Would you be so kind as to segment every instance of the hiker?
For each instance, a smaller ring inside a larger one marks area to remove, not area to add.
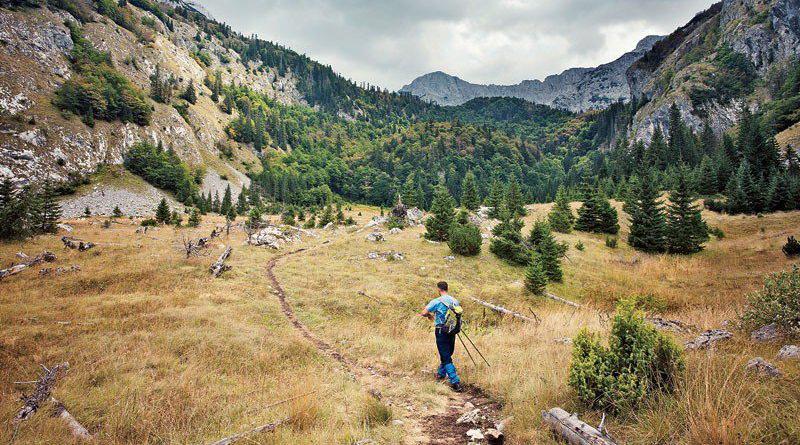
[[[448,284],[442,281],[437,284],[438,297],[431,300],[419,315],[434,321],[435,325],[435,336],[437,349],[440,357],[440,363],[436,375],[437,379],[442,380],[448,377],[451,388],[458,393],[463,389],[452,360],[452,356],[454,352],[456,336],[460,330],[462,309],[458,300],[448,294]]]

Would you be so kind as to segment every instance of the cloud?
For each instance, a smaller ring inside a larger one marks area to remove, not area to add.
[[[257,34],[262,38],[280,43],[331,66],[344,76],[395,90],[424,73],[440,70],[477,83],[515,83],[527,79],[541,78],[577,66],[593,66],[610,61],[633,48],[640,39],[649,34],[668,34],[711,5],[711,0],[457,0],[424,1],[420,0],[379,1],[357,0],[200,0],[214,16],[245,35]]]

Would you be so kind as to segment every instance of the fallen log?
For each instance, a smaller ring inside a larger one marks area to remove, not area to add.
[[[570,414],[560,408],[556,407],[542,413],[542,418],[545,424],[547,424],[553,432],[555,436],[564,441],[570,445],[616,445],[614,441],[597,429],[580,420],[576,415]]]
[[[61,402],[51,396],[51,402],[54,406],[53,417],[58,417],[65,423],[74,437],[83,440],[88,440],[92,438],[92,436],[86,428],[77,421]]]
[[[62,243],[67,247],[71,249],[76,249],[82,252],[90,249],[96,246],[91,242],[86,242],[82,240],[65,236],[61,238]]]
[[[274,422],[259,426],[250,430],[224,438],[212,443],[211,445],[229,445],[234,443],[251,435],[274,431],[279,426],[289,421],[289,417],[288,418],[280,419]]]
[[[45,251],[40,254],[26,262],[15,265],[13,265],[9,268],[0,270],[0,281],[4,278],[18,273],[24,270],[29,267],[45,262],[52,262],[56,260],[56,256],[51,252]]]
[[[467,297],[479,304],[495,311],[502,314],[511,316],[528,322],[536,322],[536,320],[514,311],[505,308],[482,300],[472,297]]]
[[[546,291],[543,295],[548,298],[553,300],[573,307],[578,308],[582,307],[580,304],[564,299]]]
[[[46,401],[50,398],[53,387],[63,371],[68,370],[69,364],[67,362],[56,365],[51,369],[42,366],[46,373],[36,380],[36,387],[34,391],[31,395],[27,395],[23,394],[21,398],[24,403],[22,407],[15,416],[13,422],[15,425],[31,417],[42,405]]]
[[[211,264],[210,269],[211,275],[215,278],[222,274],[223,272],[231,269],[231,266],[223,264],[227,260],[231,253],[232,249],[231,247],[227,247],[224,251],[220,256],[215,262]]]

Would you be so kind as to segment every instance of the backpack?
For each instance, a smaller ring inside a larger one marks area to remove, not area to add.
[[[445,321],[443,327],[446,333],[453,335],[458,334],[461,329],[461,325],[463,309],[460,305],[450,305],[441,298],[438,300],[448,308],[445,317]]]

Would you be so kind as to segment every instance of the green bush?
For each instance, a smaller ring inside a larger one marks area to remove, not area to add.
[[[800,269],[796,264],[791,271],[784,271],[773,274],[766,278],[763,289],[748,295],[748,304],[741,317],[744,327],[751,329],[774,323],[787,334],[795,336],[800,335]]]
[[[606,237],[605,240],[605,245],[610,248],[612,249],[616,249],[618,244],[618,241],[616,237]]]
[[[482,240],[480,229],[469,221],[463,211],[457,221],[451,227],[449,232],[448,245],[453,253],[465,256],[473,256],[479,254],[481,250]]]
[[[141,221],[140,225],[143,227],[153,227],[158,226],[158,222],[154,219],[153,218],[149,218]]]
[[[675,388],[676,380],[685,367],[681,351],[672,339],[659,332],[645,321],[641,312],[637,311],[630,301],[621,302],[613,322],[608,347],[604,346],[597,335],[584,330],[574,338],[573,359],[569,373],[569,385],[575,390],[582,401],[593,408],[617,412],[636,408],[648,394],[657,391],[671,391]]]
[[[124,165],[130,171],[140,176],[155,186],[176,193],[176,198],[181,202],[186,202],[195,198],[198,189],[188,168],[179,158],[173,150],[165,150],[160,145],[156,146],[147,142],[139,142],[131,147],[124,157]]]

